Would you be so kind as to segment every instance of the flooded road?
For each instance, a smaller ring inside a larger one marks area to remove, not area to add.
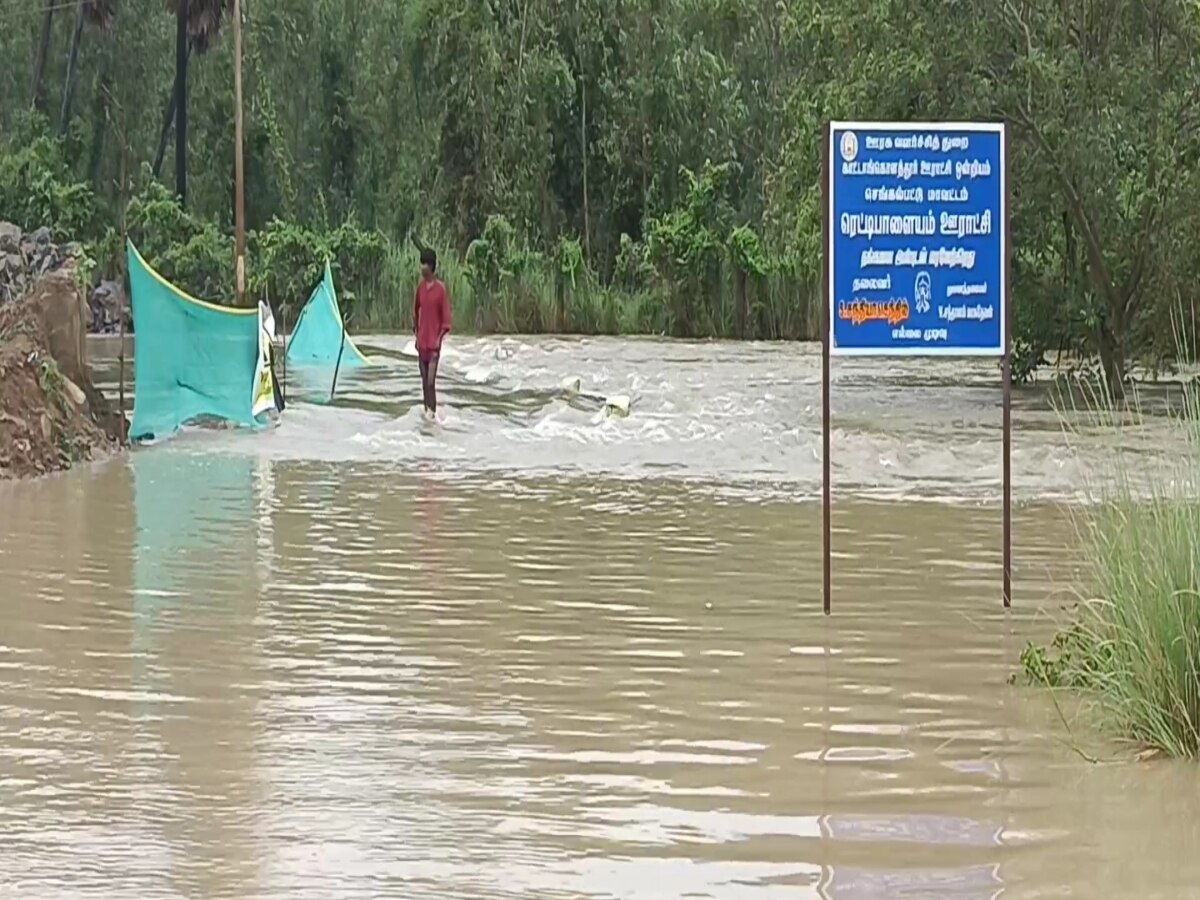
[[[920,363],[883,383],[838,363],[834,617],[820,616],[819,403],[819,360],[803,348],[653,343],[463,341],[444,371],[445,424],[420,422],[415,365],[405,360],[347,375],[332,406],[322,375],[295,376],[283,424],[266,434],[196,433],[63,477],[0,486],[0,896],[27,898],[649,898],[1188,896],[1200,879],[1200,778],[1190,765],[1089,764],[1073,748],[1052,704],[1005,683],[1027,638],[1045,638],[1073,575],[1069,522],[1049,498],[1071,497],[1088,473],[1090,438],[1068,449],[1046,404],[1024,397],[1016,410],[1015,608],[1006,614],[999,602],[998,399],[990,371]],[[629,418],[604,417],[603,396],[630,394]],[[566,377],[580,377],[586,396],[560,396]],[[368,351],[396,354],[401,344],[365,341]]]
[[[181,443],[196,451],[247,454],[275,461],[306,460],[393,465],[406,472],[419,462],[451,478],[484,476],[489,480],[538,477],[671,480],[745,499],[819,500],[821,481],[821,366],[818,346],[632,339],[460,339],[442,355],[438,384],[446,422],[435,428],[423,422],[415,359],[404,357],[404,338],[359,341],[381,366],[340,371],[333,405],[329,403],[331,371],[288,373],[289,396],[296,401],[279,427],[266,434],[190,434]],[[835,490],[877,499],[929,499],[947,502],[998,501],[1000,489],[1001,395],[996,361],[914,360],[909,362],[838,359],[833,364],[832,463]],[[1112,433],[1081,426],[1068,446],[1056,408],[1067,402],[1045,390],[1014,394],[1013,495],[1019,500],[1071,499],[1079,496],[1091,464],[1115,444]],[[1142,455],[1135,474],[1146,474],[1175,451],[1168,432],[1151,424],[1124,435]],[[604,398],[627,398],[631,412],[628,418],[604,416]],[[116,394],[116,366],[101,364],[101,387]],[[580,393],[564,393],[563,382],[578,380]]]

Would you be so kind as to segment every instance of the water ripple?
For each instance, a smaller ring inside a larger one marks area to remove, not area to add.
[[[1200,880],[1200,792],[1188,767],[1088,766],[1065,745],[1055,710],[1005,683],[1026,640],[1048,634],[1054,573],[1070,569],[1061,516],[1042,506],[1021,507],[1016,522],[1017,604],[1006,614],[999,605],[999,519],[989,506],[868,502],[840,486],[835,510],[834,617],[820,615],[820,509],[801,501],[812,458],[792,430],[812,436],[810,358],[795,348],[638,344],[615,359],[607,342],[463,343],[474,398],[459,411],[476,432],[449,432],[412,450],[387,431],[427,437],[393,405],[410,402],[408,376],[376,373],[349,383],[346,407],[298,404],[290,425],[260,437],[202,434],[58,478],[0,487],[0,830],[0,896],[158,898],[582,898],[789,897],[1186,896]],[[991,449],[970,427],[952,442],[944,434],[992,396],[984,374],[961,377],[962,398],[914,423],[903,391],[881,395],[900,408],[857,414],[877,387],[839,366],[841,434],[890,446],[895,467],[863,466],[861,484],[898,485],[883,473],[930,465],[976,468]],[[633,391],[654,414],[641,438],[637,421],[591,424],[592,411],[542,389],[570,369],[585,371],[596,389]],[[519,417],[549,417],[587,439],[532,433]],[[437,442],[462,442],[440,460],[489,459],[486,465],[438,469]],[[662,462],[698,477],[645,476]],[[378,447],[347,439],[375,428]],[[451,404],[469,395],[451,379]]]

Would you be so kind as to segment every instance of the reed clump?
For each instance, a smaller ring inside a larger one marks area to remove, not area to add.
[[[1114,404],[1105,392],[1093,392],[1082,416],[1064,416],[1069,436],[1078,437],[1095,426],[1117,434],[1119,448],[1099,478],[1091,479],[1086,503],[1072,509],[1084,567],[1083,589],[1068,621],[1048,647],[1028,646],[1022,654],[1022,666],[1030,681],[1051,688],[1066,688],[1083,692],[1100,723],[1120,738],[1177,758],[1200,759],[1200,495],[1200,388],[1192,380],[1168,397],[1166,419],[1169,444],[1180,449],[1177,457],[1162,468],[1150,468],[1150,454],[1138,452],[1139,441],[1154,441],[1161,460],[1163,412],[1155,413],[1156,428],[1146,428],[1150,420],[1135,396]]]

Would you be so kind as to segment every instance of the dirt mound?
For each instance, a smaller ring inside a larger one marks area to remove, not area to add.
[[[0,479],[37,475],[68,468],[77,462],[109,453],[116,445],[123,417],[117,415],[90,381],[87,370],[85,342],[89,312],[70,267],[42,276],[24,298],[0,308]]]

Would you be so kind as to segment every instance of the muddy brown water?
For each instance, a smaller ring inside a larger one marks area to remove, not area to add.
[[[296,374],[284,423],[261,435],[192,433],[104,464],[0,491],[0,896],[27,898],[659,898],[1193,896],[1200,874],[1200,775],[1188,764],[1091,764],[1075,751],[1057,710],[1042,696],[1006,685],[1026,639],[1047,637],[1076,572],[1069,517],[1062,509],[1113,437],[1097,432],[1070,447],[1040,399],[1018,402],[1015,607],[1006,614],[999,601],[998,416],[990,369],[902,368],[875,379],[865,366],[840,370],[834,616],[821,616],[815,360],[805,348],[604,341],[460,341],[445,380],[446,423],[431,426],[412,411],[420,385],[396,342],[366,342],[387,364],[348,375],[338,402],[324,403],[321,373]],[[583,377],[586,394],[630,393],[634,409],[627,419],[603,418],[598,399],[558,396],[567,375]],[[1091,755],[1112,755],[1099,735],[1076,734]],[[1169,455],[1166,432],[1149,423],[1147,441]]]

